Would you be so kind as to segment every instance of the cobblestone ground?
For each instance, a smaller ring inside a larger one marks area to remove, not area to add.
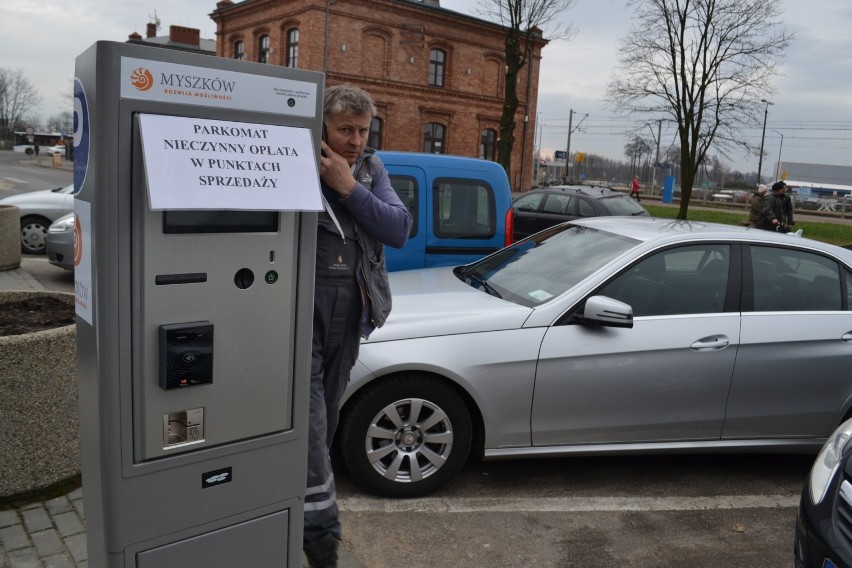
[[[0,568],[87,568],[86,535],[85,531],[82,492],[80,488],[68,494],[48,501],[33,503],[18,509],[4,510],[0,511]]]

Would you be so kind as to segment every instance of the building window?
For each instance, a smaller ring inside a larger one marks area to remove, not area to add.
[[[428,123],[424,128],[424,140],[423,151],[427,153],[444,154],[445,129],[444,126],[438,123]]]
[[[481,133],[480,152],[479,157],[483,159],[494,161],[496,157],[496,146],[497,134],[495,130],[491,129],[484,129]]]
[[[299,50],[299,32],[298,28],[292,28],[287,33],[287,45],[286,60],[285,64],[287,67],[296,68],[298,67]]]
[[[233,58],[239,60],[244,60],[245,56],[245,51],[244,42],[240,40],[235,42],[233,48]]]
[[[257,61],[261,63],[268,63],[269,59],[270,40],[268,35],[263,35],[258,38],[258,57]]]
[[[428,82],[430,86],[443,87],[444,83],[446,52],[440,49],[431,49],[430,54],[429,75]]]
[[[383,123],[382,119],[378,117],[374,117],[371,122],[369,136],[367,145],[371,148],[376,149],[381,149],[381,139]]]

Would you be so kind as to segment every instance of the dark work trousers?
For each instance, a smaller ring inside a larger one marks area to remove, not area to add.
[[[360,339],[359,327],[362,305],[360,289],[354,278],[318,278],[315,285],[309,420],[307,487],[304,512],[304,542],[311,542],[331,533],[339,540],[341,533],[334,481],[329,452],[338,422],[340,401],[348,382],[351,370],[357,358]]]

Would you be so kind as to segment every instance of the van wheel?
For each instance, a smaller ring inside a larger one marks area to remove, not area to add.
[[[464,401],[452,387],[430,377],[407,375],[369,385],[350,402],[341,423],[340,444],[345,464],[355,479],[369,491],[380,496],[398,498],[412,498],[430,493],[446,483],[460,471],[467,459],[472,443],[472,424],[470,415]]]

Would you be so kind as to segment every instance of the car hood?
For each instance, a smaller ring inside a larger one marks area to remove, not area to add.
[[[533,310],[495,297],[467,285],[454,275],[452,266],[435,268],[403,271],[390,274],[393,308],[385,325],[371,334],[368,343],[442,335],[448,335],[520,328]]]
[[[17,194],[0,200],[0,204],[7,205],[18,205],[23,204],[28,209],[44,205],[54,206],[58,203],[61,203],[70,196],[51,189]]]

